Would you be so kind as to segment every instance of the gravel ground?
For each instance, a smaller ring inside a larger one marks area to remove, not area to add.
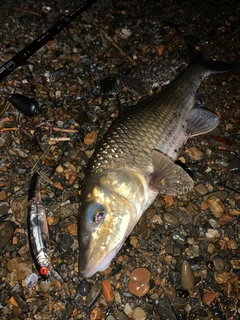
[[[240,268],[240,252],[238,243],[240,238],[240,151],[240,89],[239,85],[240,23],[240,1],[163,1],[100,1],[95,4],[31,57],[29,61],[0,82],[1,106],[11,93],[20,93],[39,102],[41,113],[34,117],[28,117],[10,104],[0,120],[0,235],[1,239],[0,286],[0,319],[130,319],[240,319],[239,290]],[[78,244],[76,232],[77,213],[81,195],[81,188],[87,162],[100,138],[119,112],[156,92],[178,75],[189,63],[188,43],[200,50],[205,58],[220,60],[237,65],[236,71],[223,75],[211,76],[201,84],[199,99],[202,104],[218,114],[220,121],[218,128],[206,135],[190,139],[184,147],[179,159],[193,175],[195,186],[192,193],[182,197],[159,196],[140,221],[109,268],[104,272],[84,281],[78,277]],[[0,16],[0,60],[2,64],[79,5],[78,1],[62,1],[2,0]],[[27,288],[25,278],[35,270],[29,249],[27,231],[27,199],[33,168],[42,173],[41,188],[43,202],[47,207],[52,263],[59,276],[52,277],[49,282],[41,281],[33,288]]]

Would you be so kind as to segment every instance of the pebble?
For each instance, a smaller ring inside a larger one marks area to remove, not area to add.
[[[1,202],[0,205],[0,217],[8,212],[10,206],[8,202]]]
[[[173,245],[169,244],[171,245],[167,245],[165,248],[165,254],[168,254],[173,255]]]
[[[121,271],[122,267],[122,266],[123,265],[119,264],[116,263],[114,267],[111,271],[110,275],[113,276],[117,274]]]
[[[26,223],[27,219],[28,205],[28,195],[24,195],[15,199],[11,202],[11,208],[14,216],[17,222],[21,224]]]
[[[106,320],[116,320],[116,318],[111,315],[107,316]]]
[[[129,303],[126,303],[123,310],[126,315],[130,316],[132,312],[132,309]]]
[[[0,240],[1,238],[0,244],[0,248],[4,248],[10,239],[11,239],[15,229],[15,224],[13,222],[9,221],[5,221],[0,224]]]
[[[211,229],[209,228],[206,233],[206,237],[210,239],[219,238],[220,238],[220,234],[218,230],[214,229]]]
[[[207,194],[203,196],[203,201],[207,201],[208,198],[212,196],[216,196],[217,197],[221,200],[223,201],[227,199],[229,197],[229,193],[226,191],[221,190],[213,192]]]
[[[202,150],[201,152],[198,148],[194,147],[189,147],[191,148],[187,148],[185,151],[189,156],[191,159],[196,161],[197,160],[201,160],[203,156]]]
[[[18,267],[16,266],[23,261],[21,257],[16,257],[11,259],[10,259],[7,264],[7,268],[9,272],[10,272]]]
[[[135,320],[145,320],[147,316],[145,312],[142,308],[138,307],[134,309],[132,314],[132,318]]]
[[[24,261],[19,263],[18,262],[16,266],[17,274],[17,279],[20,281],[26,279],[26,277],[32,273],[32,261],[28,260]]]
[[[220,272],[224,271],[225,267],[225,265],[224,261],[221,257],[216,255],[217,256],[214,256],[212,260],[215,268],[218,272]]]
[[[236,206],[236,199],[235,201],[234,197],[229,197],[228,201],[230,206],[233,208]]]
[[[164,293],[170,300],[174,298],[176,295],[176,290],[171,286],[167,286],[167,285],[162,289],[164,289]]]
[[[27,304],[25,300],[24,294],[22,286],[18,283],[12,290],[11,292],[13,295],[13,297],[19,307],[23,308],[27,306]]]
[[[229,249],[232,250],[237,250],[238,248],[238,244],[233,240],[229,240],[227,243]]]
[[[175,311],[176,310],[181,309],[183,310],[186,306],[187,302],[187,298],[185,297],[178,296],[176,297],[171,300],[171,304]]]
[[[221,258],[226,259],[225,262],[225,264],[228,260],[232,255],[232,254],[231,250],[227,249],[219,249],[218,252],[218,254]]]
[[[199,246],[197,245],[191,245],[188,250],[187,253],[190,253],[188,254],[192,257],[190,258],[199,257]]]
[[[134,269],[130,275],[129,285],[128,286],[129,292],[139,297],[143,296],[149,291],[150,287],[149,285],[151,274],[148,269],[139,267],[141,268],[138,268]]]
[[[206,194],[207,194],[208,190],[207,189],[203,184],[200,183],[198,184],[194,187],[194,189],[197,194],[197,195],[202,196]]]
[[[208,273],[207,269],[202,269],[200,270],[199,271],[199,275],[202,281],[203,281],[207,278],[208,274]]]
[[[165,195],[164,199],[166,203],[167,208],[168,206],[172,206],[174,203],[174,197],[171,195]]]
[[[231,172],[235,174],[236,174],[240,173],[240,158],[238,157],[237,157],[233,159],[229,162],[228,167]]]
[[[0,201],[6,200],[7,198],[6,193],[4,191],[0,191]]]
[[[41,280],[37,286],[36,287],[37,291],[48,293],[54,289],[54,282],[52,281],[47,281]]]
[[[89,294],[88,292],[88,294],[86,299],[86,303],[87,307],[91,307],[92,305],[96,300],[100,294],[102,289],[102,286],[100,284],[96,283],[91,287]]]
[[[179,271],[174,271],[170,270],[169,273],[169,278],[170,284],[174,287],[176,287],[180,285],[181,281],[181,275]]]
[[[78,232],[77,234],[77,224],[75,223],[73,223],[67,226],[67,228],[68,232],[73,235],[76,236],[77,236]]]
[[[232,216],[239,216],[240,214],[240,210],[229,210],[229,214]]]
[[[11,297],[9,300],[9,303],[14,306],[17,307],[18,307],[18,305],[15,299],[13,298],[15,297]]]
[[[183,260],[181,268],[181,284],[183,288],[184,289],[190,291],[190,292],[193,291],[194,287],[194,285],[195,281],[193,272],[189,264],[186,260]]]
[[[87,134],[86,135],[84,138],[84,144],[89,145],[95,142],[95,141],[97,137],[97,133],[95,132],[91,132]]]
[[[102,313],[100,308],[98,307],[94,308],[91,312],[90,316],[90,320],[102,320]]]
[[[116,303],[117,305],[118,303],[118,305],[122,303],[122,301],[120,293],[116,291],[114,294],[114,299]]]
[[[208,243],[207,251],[209,254],[213,254],[215,251],[216,250],[215,245],[210,243],[209,245]]]
[[[103,294],[107,302],[111,302],[113,300],[114,296],[111,283],[107,280],[103,280],[102,283]]]
[[[14,307],[13,310],[13,316],[17,317],[21,315],[22,313],[22,308],[18,307]]]
[[[12,272],[7,274],[6,277],[6,282],[11,288],[15,286],[18,282],[17,277],[17,272],[15,268]]]
[[[209,219],[209,223],[213,229],[218,229],[220,227],[220,223],[214,219]]]
[[[202,301],[205,305],[210,306],[214,301],[217,297],[217,294],[215,292],[209,291],[205,291],[203,297]]]
[[[59,286],[62,290],[64,293],[65,298],[67,299],[69,298],[71,294],[69,288],[69,284],[66,282],[65,282],[61,285],[63,286],[59,285],[61,283],[57,281],[55,283],[57,282]]]
[[[167,224],[174,226],[176,226],[177,225],[179,220],[178,219],[177,217],[172,214],[168,212],[165,212],[163,215],[163,221]]]
[[[0,278],[6,277],[8,273],[8,270],[4,268],[0,267]]]
[[[117,319],[120,320],[126,320],[130,319],[126,316],[126,314],[116,308],[114,308],[114,317],[115,315]]]
[[[45,86],[44,85],[39,83],[39,84],[36,85],[36,92],[43,95],[47,95],[49,91],[49,89]]]
[[[159,55],[162,55],[164,51],[165,47],[163,44],[160,44],[158,47],[157,51]]]
[[[164,297],[159,299],[158,304],[156,307],[159,317],[155,319],[166,319],[177,320],[176,314],[173,309],[169,300],[167,297]]]
[[[186,242],[186,238],[181,234],[177,232],[173,232],[172,234],[172,238],[178,243],[182,245],[184,245]]]
[[[207,203],[209,204],[209,208],[215,217],[218,218],[222,217],[225,211],[225,207],[223,203],[217,196],[213,195],[207,199]]]
[[[79,294],[83,296],[87,296],[90,290],[90,285],[88,281],[84,279],[85,280],[82,280],[78,286],[78,289],[77,290]]]
[[[191,202],[187,205],[186,210],[186,212],[190,215],[194,217],[195,216],[199,214],[200,212],[200,208],[195,204]]]

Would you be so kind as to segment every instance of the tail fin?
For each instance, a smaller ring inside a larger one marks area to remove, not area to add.
[[[203,65],[211,74],[216,73],[221,73],[228,72],[234,69],[235,68],[234,65],[225,63],[221,61],[205,60],[201,54],[201,53],[197,51],[190,45],[188,45],[191,56],[191,61],[194,63]]]

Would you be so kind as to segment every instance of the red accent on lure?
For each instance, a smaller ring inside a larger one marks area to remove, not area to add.
[[[39,273],[43,276],[47,275],[49,270],[48,268],[44,266],[45,267],[41,267],[39,271]]]

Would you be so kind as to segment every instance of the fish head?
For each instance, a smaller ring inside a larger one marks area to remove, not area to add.
[[[79,225],[78,229],[79,243],[79,273],[81,277],[86,278],[90,277],[97,272],[105,270],[122,246],[125,240],[132,230],[138,221],[143,211],[144,198],[145,188],[142,179],[134,171],[126,170],[117,170],[115,171],[106,171],[100,175],[93,176],[86,180],[83,190],[83,199],[79,214]]]

